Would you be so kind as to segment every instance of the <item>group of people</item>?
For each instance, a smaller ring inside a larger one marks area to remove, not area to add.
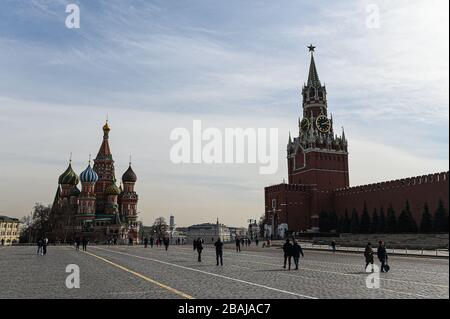
[[[89,240],[88,239],[84,237],[80,240],[81,239],[77,237],[75,240],[75,247],[78,252],[79,250],[80,244],[82,244],[82,249],[83,251],[87,251],[87,246],[89,242]]]
[[[149,240],[146,236],[143,241],[145,249],[146,248],[147,248],[150,243],[150,247],[153,248],[154,244],[158,247],[159,245],[164,246],[167,252],[170,242],[169,238],[157,239],[156,238],[156,242],[153,237],[149,237],[151,238]]]
[[[380,266],[380,272],[385,272],[389,271],[389,267],[387,264],[388,256],[384,242],[380,240],[379,243],[377,250],[377,257],[379,260],[381,265]],[[372,248],[371,242],[368,242],[368,243],[365,248],[364,254],[365,258],[365,263],[366,261],[365,267],[366,271],[370,263],[372,266],[372,271],[373,273],[374,256],[374,252]]]
[[[220,238],[219,238],[214,242],[216,257],[216,265],[219,266],[219,265],[223,266],[223,245],[224,245]],[[198,263],[202,261],[201,257],[202,257],[203,248],[204,240],[200,237],[196,238],[198,239],[194,239],[193,244],[193,250],[197,252],[198,258],[197,257]]]
[[[236,238],[235,241],[236,247],[236,251],[239,252],[241,251],[241,246],[250,246],[252,242],[250,238],[240,238],[242,239]],[[255,240],[256,247],[257,246],[259,245],[259,241],[257,237]]]
[[[47,237],[43,236],[38,239],[37,244],[38,247],[37,252],[38,255],[46,255],[47,253],[47,249],[48,243],[49,241]]]
[[[289,239],[286,239],[286,241],[283,246],[284,258],[284,263],[283,268],[287,268],[286,267],[288,263],[288,268],[290,271],[291,267],[291,260],[293,257],[295,266],[295,270],[298,270],[300,254],[304,258],[304,254],[302,249],[300,245],[297,240],[293,239],[293,243],[291,243]]]

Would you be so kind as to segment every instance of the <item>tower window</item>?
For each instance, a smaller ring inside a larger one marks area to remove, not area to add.
[[[315,96],[315,90],[316,89],[312,88],[311,87],[310,92],[309,94],[310,98],[314,98]]]

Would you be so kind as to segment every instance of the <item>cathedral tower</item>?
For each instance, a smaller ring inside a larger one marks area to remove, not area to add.
[[[96,201],[95,188],[95,184],[98,180],[98,176],[96,172],[92,169],[89,160],[89,165],[80,175],[80,179],[82,186],[81,192],[79,196],[78,214],[78,218],[85,220],[93,220],[95,217],[95,211],[96,207],[95,203]]]
[[[105,206],[107,201],[107,197],[106,190],[110,185],[114,184],[115,176],[114,162],[110,148],[109,143],[109,136],[110,128],[107,120],[103,128],[103,140],[101,146],[97,155],[94,160],[94,164],[93,169],[98,175],[98,180],[95,185],[96,203],[96,214],[105,214]]]

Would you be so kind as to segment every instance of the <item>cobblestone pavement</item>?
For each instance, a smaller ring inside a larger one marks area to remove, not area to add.
[[[231,249],[224,249],[224,266],[216,266],[214,249],[207,245],[203,251],[202,262],[197,262],[197,255],[190,246],[170,246],[167,252],[162,247],[144,248],[140,246],[88,246],[88,253],[77,251],[71,246],[50,246],[46,256],[36,255],[36,247],[1,247],[0,252],[0,298],[237,298],[387,298],[391,299],[416,298],[449,298],[449,259],[441,259],[395,256],[390,257],[391,272],[380,274],[380,285],[378,289],[370,289],[366,287],[366,278],[368,274],[364,272],[364,257],[353,253],[336,253],[316,251],[305,251],[305,258],[301,258],[299,270],[286,270],[282,268],[282,254],[280,249],[244,249],[239,254]],[[77,264],[80,269],[80,288],[68,289],[65,284],[67,275],[66,266],[70,264]]]

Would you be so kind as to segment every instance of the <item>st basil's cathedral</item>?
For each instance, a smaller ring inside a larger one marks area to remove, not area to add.
[[[138,240],[137,205],[138,201],[138,196],[134,189],[137,177],[131,166],[131,160],[128,168],[122,176],[122,182],[119,187],[115,176],[114,162],[109,144],[110,127],[107,120],[103,128],[103,140],[92,168],[90,158],[87,168],[78,175],[73,170],[71,160],[66,170],[59,176],[57,190],[52,207],[50,219],[52,228],[48,237],[57,242],[60,241],[64,242],[84,237],[94,242],[103,242],[109,240],[121,242],[133,242]],[[77,187],[81,181],[81,190]]]

